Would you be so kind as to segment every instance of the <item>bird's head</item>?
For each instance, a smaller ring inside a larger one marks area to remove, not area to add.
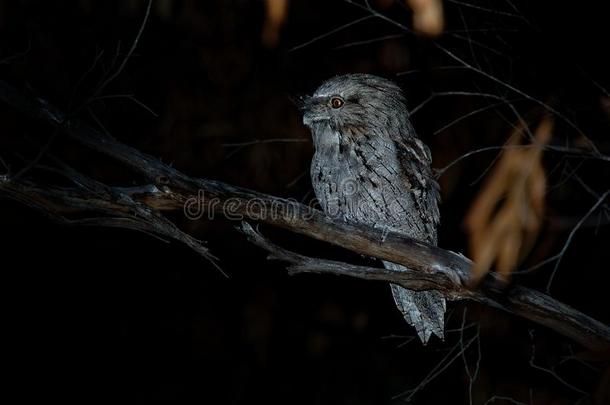
[[[366,74],[349,74],[335,77],[322,84],[312,96],[303,97],[300,101],[300,109],[303,115],[303,123],[313,130],[320,126],[328,126],[337,131],[349,130],[376,130],[380,128],[390,128],[408,125],[408,115],[404,97],[401,90],[394,82],[377,76]]]

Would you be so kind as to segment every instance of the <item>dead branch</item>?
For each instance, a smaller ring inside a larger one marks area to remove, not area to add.
[[[62,222],[76,224],[112,226],[139,230],[159,237],[177,240],[188,245],[210,260],[214,260],[202,243],[181,231],[160,213],[166,210],[183,210],[188,215],[201,208],[205,212],[233,219],[246,219],[268,224],[323,241],[364,255],[398,263],[410,268],[412,272],[403,272],[306,257],[274,245],[246,224],[242,228],[252,242],[270,252],[272,258],[288,262],[291,273],[308,272],[327,273],[395,283],[417,290],[438,289],[449,299],[469,299],[512,313],[548,327],[590,349],[603,350],[610,347],[610,328],[578,311],[540,292],[519,286],[513,287],[501,295],[489,293],[486,287],[476,291],[465,288],[472,262],[464,256],[411,239],[394,230],[378,229],[328,218],[321,212],[299,203],[216,181],[190,177],[148,155],[117,141],[112,137],[68,116],[40,98],[26,95],[4,81],[0,81],[0,100],[28,117],[43,121],[78,143],[118,161],[146,179],[146,183],[138,187],[123,187],[109,186],[89,178],[60,163],[54,170],[73,183],[70,187],[39,184],[23,177],[15,178],[9,173],[0,177],[0,193],[33,207]],[[97,216],[83,218],[93,213]]]

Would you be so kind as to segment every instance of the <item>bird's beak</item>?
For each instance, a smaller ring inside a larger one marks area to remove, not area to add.
[[[296,101],[298,109],[303,113],[311,109],[314,100],[313,97],[306,95],[302,95],[298,97]]]
[[[325,115],[322,106],[320,97],[306,96],[301,96],[294,100],[303,118],[303,123],[307,126],[311,126],[314,122],[329,119]]]

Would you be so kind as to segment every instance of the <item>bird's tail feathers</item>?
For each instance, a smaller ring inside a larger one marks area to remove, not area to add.
[[[446,309],[446,301],[442,294],[438,291],[433,290],[427,291],[416,291],[407,289],[398,285],[392,284],[391,289],[396,305],[408,323],[415,328],[421,341],[426,344],[432,334],[444,340],[444,316]],[[396,266],[406,270],[404,267],[391,263],[385,263],[386,267],[392,267]]]

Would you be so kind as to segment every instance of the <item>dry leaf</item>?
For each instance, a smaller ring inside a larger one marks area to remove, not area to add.
[[[442,33],[444,26],[443,6],[441,0],[407,0],[407,4],[413,10],[413,23],[415,30],[424,35],[431,36],[437,36]]]
[[[289,0],[265,0],[265,16],[262,34],[262,43],[267,47],[271,48],[276,46],[279,41],[281,28],[287,18],[288,12]]]
[[[471,278],[473,284],[478,283],[491,269],[494,264],[501,279],[506,281],[521,259],[529,252],[540,230],[545,206],[544,201],[546,178],[541,160],[544,145],[550,140],[553,126],[552,118],[546,117],[539,125],[534,134],[534,139],[530,147],[519,147],[522,129],[517,129],[511,136],[498,162],[471,206],[465,220],[465,224],[469,234],[469,249],[474,262]]]

